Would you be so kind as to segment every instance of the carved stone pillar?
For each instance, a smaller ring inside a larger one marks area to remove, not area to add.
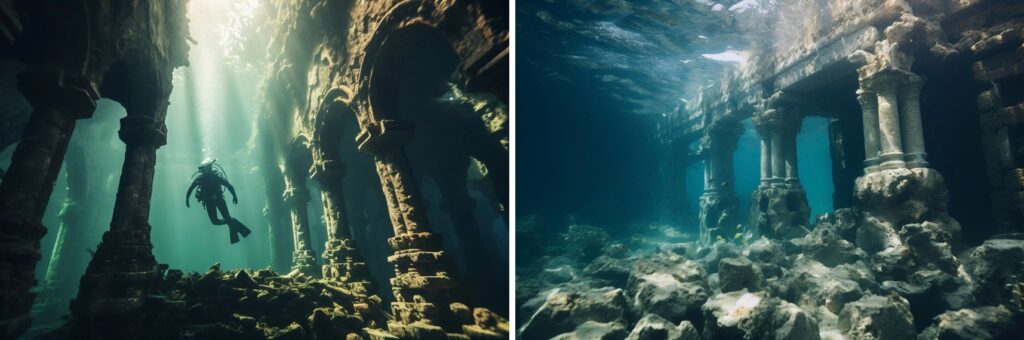
[[[792,188],[800,188],[801,186],[799,179],[797,156],[796,137],[802,123],[802,119],[792,119],[787,125],[780,129],[783,136],[785,168],[785,186]]]
[[[441,237],[431,232],[419,199],[418,187],[413,178],[403,147],[411,138],[412,125],[404,121],[385,120],[366,124],[356,138],[359,150],[373,155],[387,203],[395,236],[388,241],[395,253],[387,259],[394,267],[396,276],[390,280],[395,300],[391,307],[395,320],[388,323],[389,332],[399,337],[420,338],[444,337],[446,333],[460,332],[453,314],[449,307],[454,298],[456,283],[450,274],[452,266],[450,256],[443,250]]]
[[[289,166],[285,171],[285,182],[286,188],[282,197],[290,212],[292,227],[293,245],[292,272],[300,272],[314,277],[318,276],[320,271],[316,263],[315,255],[311,248],[311,244],[308,211],[307,207],[310,200],[310,194],[305,184],[305,176],[299,170]]]
[[[759,133],[761,151],[760,156],[760,183],[759,188],[763,189],[769,187],[771,183],[772,172],[771,145],[769,137],[763,133]]]
[[[863,130],[864,136],[865,159],[863,164],[865,173],[871,173],[878,170],[880,162],[878,156],[880,153],[880,149],[878,113],[878,101],[875,93],[861,89],[857,89],[857,98],[860,104],[862,111]]]
[[[733,154],[739,137],[743,130],[741,125],[735,122],[719,121],[708,127],[702,141],[699,152],[704,158],[706,173],[706,180],[704,193],[700,199],[699,225],[700,229],[700,241],[706,244],[713,242],[719,237],[731,240],[736,233],[738,204],[734,188]]]
[[[54,71],[31,69],[19,75],[19,89],[33,107],[33,111],[0,186],[0,274],[0,338],[15,338],[29,327],[30,322],[29,313],[35,294],[29,290],[36,285],[35,267],[40,258],[40,239],[47,232],[41,221],[66,152],[71,135],[78,119],[91,117],[98,96],[93,84],[87,79]]]
[[[881,155],[879,155],[881,169],[905,168],[906,164],[904,158],[898,100],[898,93],[899,87],[898,78],[887,73],[877,75],[871,79],[870,88],[877,92]]]
[[[905,156],[906,165],[910,168],[919,168],[928,166],[926,156],[920,107],[920,99],[919,97],[922,86],[922,80],[920,76],[911,74],[907,76],[907,82],[900,88],[899,101],[899,107],[901,108],[900,123],[901,121],[903,149]]]
[[[166,128],[162,120],[162,114],[144,115],[133,112],[133,107],[128,105],[129,115],[121,120],[120,138],[126,143],[125,159],[115,201],[113,217],[109,231],[105,233],[81,281],[78,297],[71,303],[71,310],[74,317],[85,325],[94,338],[143,338],[148,332],[143,324],[149,301],[149,292],[155,282],[161,280],[162,272],[153,255],[150,239],[150,226],[148,222],[157,148],[166,144]]]
[[[772,177],[771,186],[774,187],[780,187],[785,184],[786,170],[786,156],[785,154],[787,150],[784,144],[784,137],[782,129],[777,126],[769,129],[770,141],[772,145],[771,150]]]
[[[800,128],[802,117],[797,109],[797,101],[784,93],[777,93],[766,99],[766,109],[753,117],[757,131],[768,144],[767,149],[762,158],[762,168],[765,164],[764,155],[770,155],[771,180],[769,185],[762,185],[753,193],[750,210],[750,226],[759,234],[771,238],[788,238],[799,237],[806,234],[810,211],[805,192],[799,182],[796,152],[796,135]]]
[[[330,159],[319,151],[315,155],[316,159],[313,168],[313,179],[320,183],[327,235],[323,256],[322,274],[323,278],[343,283],[347,286],[364,294],[372,294],[370,277],[366,264],[355,245],[347,218],[342,181],[345,175],[345,165],[338,160]]]

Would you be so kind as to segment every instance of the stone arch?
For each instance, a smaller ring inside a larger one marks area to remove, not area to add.
[[[406,53],[411,44],[425,38],[432,39],[431,43],[446,42],[442,47],[454,54],[457,61],[455,68],[460,83],[470,92],[492,92],[508,102],[507,76],[508,64],[508,34],[498,34],[488,25],[479,23],[477,19],[496,12],[487,6],[477,5],[448,5],[444,7],[424,0],[408,0],[395,5],[378,24],[362,56],[359,79],[366,87],[364,93],[369,103],[371,116],[378,119],[389,118],[385,104],[384,112],[376,112],[380,107],[380,90],[391,85],[388,81],[395,64],[389,62],[389,56],[394,54],[407,56],[420,57],[422,53]],[[500,75],[504,73],[504,81],[500,81]],[[484,82],[495,86],[483,86]],[[499,69],[504,72],[492,72]]]

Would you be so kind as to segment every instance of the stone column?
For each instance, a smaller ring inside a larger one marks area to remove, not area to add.
[[[919,95],[922,87],[922,80],[920,76],[912,74],[908,76],[906,84],[900,88],[899,101],[899,106],[901,109],[900,121],[902,129],[902,134],[903,150],[905,154],[905,160],[908,168],[920,168],[928,166],[925,149],[921,116]]]
[[[768,131],[770,136],[771,148],[772,179],[771,184],[772,187],[780,187],[784,185],[786,174],[786,149],[784,142],[783,134],[780,127],[776,126],[771,126]]]
[[[738,122],[718,121],[710,125],[705,131],[705,135],[700,148],[700,152],[704,158],[707,174],[704,193],[700,199],[699,227],[700,231],[700,241],[705,244],[711,243],[719,237],[731,240],[736,232],[738,203],[734,189],[734,175],[732,158],[739,137],[743,130]]]
[[[293,242],[292,272],[298,272],[316,277],[320,274],[316,264],[315,255],[311,248],[309,221],[307,208],[310,200],[310,194],[306,186],[304,173],[288,164],[284,176],[286,188],[282,198],[289,209],[291,218]]]
[[[342,181],[345,175],[345,165],[339,161],[320,154],[324,151],[317,151],[317,155],[314,165],[313,177],[320,185],[327,235],[323,256],[322,274],[323,278],[339,282],[363,294],[372,294],[372,288],[370,284],[370,277],[366,264],[355,245],[347,218]]]
[[[792,122],[787,122],[787,126],[782,127],[780,131],[783,135],[785,166],[785,183],[787,187],[794,188],[800,188],[801,186],[799,179],[797,157],[796,138],[803,120],[799,118],[794,118]]]
[[[451,274],[451,260],[442,247],[441,237],[431,232],[419,199],[418,187],[413,178],[403,147],[411,139],[412,127],[408,122],[395,120],[383,120],[366,124],[356,138],[359,150],[373,155],[386,200],[394,231],[394,237],[388,240],[395,253],[387,259],[394,267],[396,276],[390,280],[395,299],[391,307],[395,320],[388,323],[389,332],[400,338],[444,338],[447,333],[461,332],[449,306],[454,300],[456,284]]]
[[[898,104],[898,86],[896,78],[886,74],[873,77],[871,87],[877,94],[881,153],[879,157],[881,169],[905,168],[901,131],[900,116]]]
[[[95,338],[143,338],[149,333],[143,323],[148,310],[149,290],[161,279],[163,268],[159,268],[152,252],[150,237],[150,226],[148,222],[157,148],[166,144],[166,131],[161,114],[145,115],[136,113],[132,106],[128,104],[129,115],[121,120],[120,138],[126,143],[125,158],[114,207],[114,212],[110,228],[104,235],[81,281],[78,297],[71,303],[71,310],[74,317],[87,325],[88,332]]]
[[[771,156],[772,150],[769,137],[764,133],[759,133],[760,144],[761,148],[760,159],[760,183],[759,188],[763,189],[768,187],[771,185],[772,169],[772,161]]]
[[[40,240],[46,232],[41,220],[60,170],[76,120],[91,117],[98,94],[90,80],[56,71],[30,69],[19,75],[19,89],[33,107],[33,111],[0,186],[0,274],[0,338],[15,338],[30,326],[29,312],[35,295],[29,290],[36,285],[35,267],[40,258]]]
[[[878,157],[880,153],[879,126],[878,115],[878,100],[875,93],[862,89],[857,89],[857,98],[860,104],[862,111],[862,115],[864,139],[865,159],[863,164],[865,173],[872,173],[878,170],[880,162]]]
[[[91,225],[85,221],[89,211],[86,207],[89,173],[87,163],[88,152],[80,139],[83,126],[79,126],[79,140],[71,142],[65,161],[66,193],[59,215],[60,222],[47,268],[38,299],[32,309],[34,328],[59,326],[63,322],[60,318],[67,314],[67,302],[72,299],[80,277],[84,270],[83,265],[87,262],[81,260],[82,253],[86,248],[83,229]]]

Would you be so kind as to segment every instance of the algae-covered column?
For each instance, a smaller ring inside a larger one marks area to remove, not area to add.
[[[419,193],[403,147],[411,140],[412,126],[408,122],[397,120],[382,120],[367,123],[357,137],[359,151],[373,154],[387,204],[395,236],[388,240],[395,253],[387,259],[394,267],[396,276],[390,280],[395,299],[391,307],[395,320],[388,323],[389,331],[396,336],[414,338],[445,338],[447,333],[461,332],[449,307],[457,285],[450,273],[452,266],[450,256],[443,250],[441,237],[431,232],[419,197]]]
[[[119,137],[126,145],[125,157],[114,206],[114,211],[110,229],[105,233],[81,281],[79,295],[71,304],[72,315],[92,338],[143,338],[150,332],[144,324],[148,312],[149,294],[154,284],[161,279],[162,271],[158,266],[152,251],[149,218],[157,149],[167,143],[167,131],[164,123],[170,86],[168,78],[163,99],[146,99],[148,91],[132,94],[129,100],[121,100],[129,114],[121,120]]]
[[[800,129],[802,118],[799,101],[783,93],[777,93],[766,99],[764,110],[755,114],[753,121],[762,141],[762,185],[753,193],[750,211],[750,224],[757,233],[772,238],[787,238],[798,237],[806,233],[809,222],[810,210],[807,201],[806,194],[799,181],[796,152],[796,136]]]
[[[338,150],[329,146],[333,143],[326,144],[315,148],[313,153],[314,163],[312,176],[320,185],[327,235],[323,256],[322,274],[324,278],[342,283],[365,294],[372,293],[371,279],[365,262],[356,247],[348,220],[348,215],[345,204],[342,182],[345,176],[345,165],[337,158],[339,154]]]
[[[67,312],[67,302],[73,297],[73,293],[84,268],[78,264],[85,264],[85,261],[80,260],[86,249],[83,232],[88,226],[85,220],[88,188],[88,180],[87,151],[80,139],[71,143],[65,160],[66,192],[59,214],[60,222],[40,292],[40,298],[31,311],[38,327],[40,319],[56,321]]]
[[[93,83],[88,79],[58,70],[39,68],[31,68],[19,75],[19,89],[33,107],[33,111],[0,186],[0,273],[0,302],[0,338],[14,338],[28,328],[30,323],[29,313],[35,294],[29,291],[36,284],[35,267],[40,258],[40,240],[46,231],[42,218],[64,158],[77,119],[92,117],[98,95]]]
[[[742,125],[734,121],[720,120],[709,125],[706,129],[700,145],[699,154],[703,157],[705,164],[705,188],[700,200],[699,224],[700,230],[700,241],[705,244],[713,242],[720,237],[729,240],[733,239],[737,231],[738,221],[737,217],[738,203],[734,186],[733,154],[736,148],[738,139],[743,130]]]
[[[282,197],[291,214],[293,243],[294,249],[292,260],[292,272],[299,272],[313,276],[320,275],[316,262],[315,255],[311,248],[309,220],[307,207],[311,198],[305,182],[306,169],[299,169],[293,164],[287,164],[285,170],[284,180],[286,188]]]

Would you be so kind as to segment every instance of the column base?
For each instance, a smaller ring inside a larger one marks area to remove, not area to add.
[[[926,161],[927,153],[906,153],[904,159],[908,168],[927,168],[930,164]]]
[[[769,188],[781,188],[785,186],[785,182],[784,178],[776,177],[774,177],[769,179]]]
[[[894,153],[883,154],[878,157],[880,164],[879,166],[880,170],[890,169],[906,168],[906,163],[904,159],[905,154],[901,152],[896,152]]]
[[[291,273],[300,273],[314,277],[317,277],[321,274],[319,269],[316,264],[314,253],[310,250],[297,250],[293,252],[293,261]]]
[[[789,178],[786,178],[784,182],[787,188],[795,190],[803,190],[803,188],[798,177],[793,177]]]
[[[874,157],[866,159],[862,162],[864,168],[864,173],[867,174],[876,172],[880,170],[879,163],[880,165],[880,161],[878,157]]]
[[[370,280],[370,276],[365,262],[352,244],[352,240],[332,240],[327,242],[323,256],[322,274],[324,279],[335,281],[343,284],[354,290],[367,294],[374,290]]]
[[[757,235],[761,235],[773,239],[788,239],[802,237],[808,232],[810,210],[807,202],[806,193],[802,188],[771,188],[755,191],[751,200],[749,225]]]
[[[73,318],[82,329],[98,338],[140,338],[149,332],[143,324],[153,309],[146,307],[155,302],[149,295],[161,279],[166,266],[157,264],[152,254],[148,228],[136,227],[130,230],[113,230],[106,232],[85,274],[81,279],[80,290],[77,298],[71,301],[70,307]]]
[[[31,321],[29,315],[36,293],[30,291],[37,283],[35,276],[35,266],[41,257],[40,250],[40,240],[45,233],[45,227],[38,223],[31,223],[17,215],[0,216],[0,268],[6,275],[0,275],[0,302],[0,338],[16,338],[29,328]]]

